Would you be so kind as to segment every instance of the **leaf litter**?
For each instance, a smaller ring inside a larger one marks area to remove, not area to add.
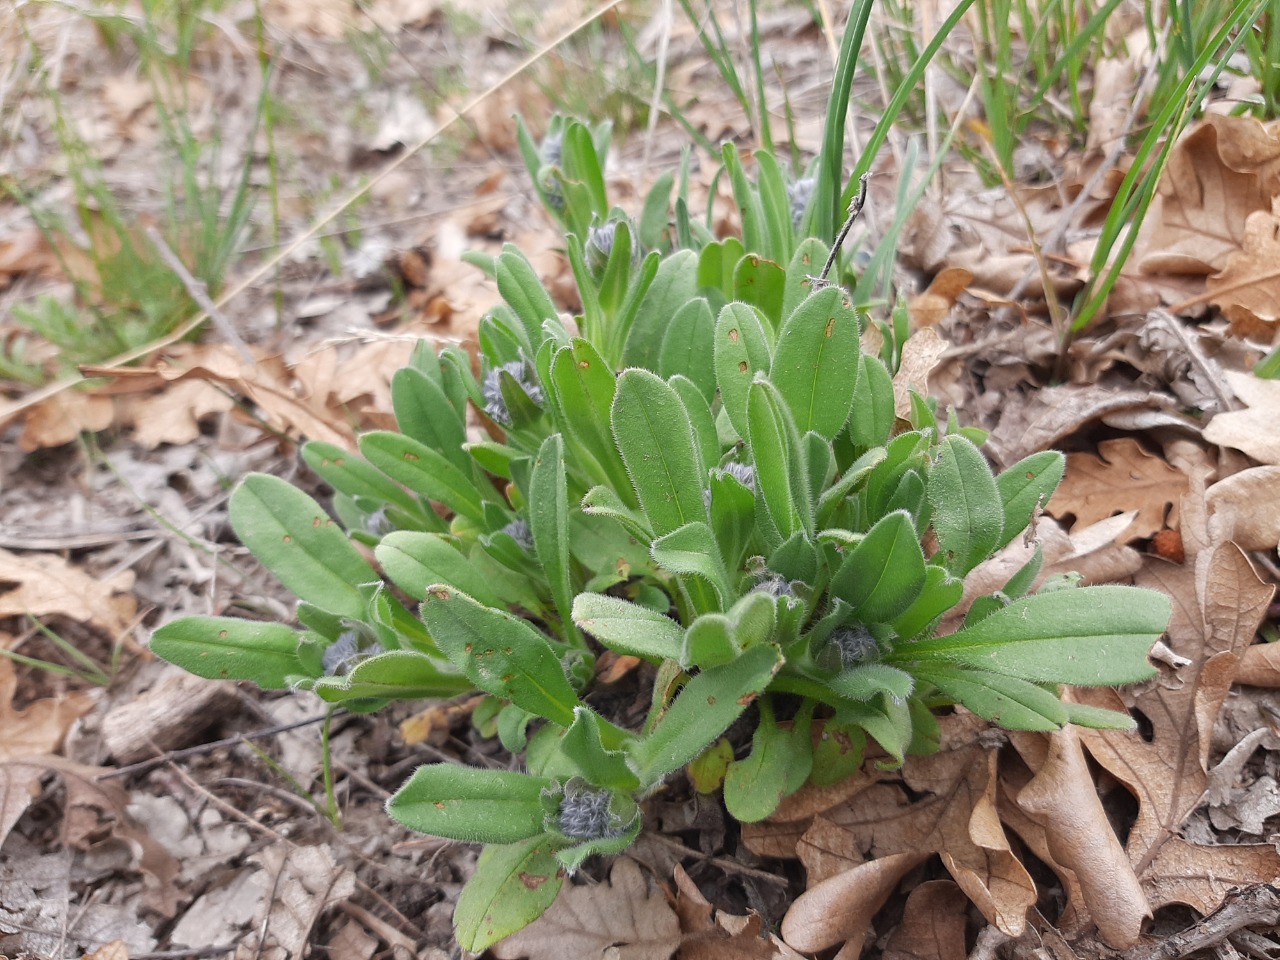
[[[1066,482],[1037,525],[1049,573],[1077,568],[1090,580],[1134,578],[1179,600],[1159,678],[1133,691],[1077,691],[1080,702],[1123,707],[1143,720],[1145,735],[1084,730],[996,737],[964,713],[944,718],[942,750],[892,771],[869,764],[840,788],[804,789],[765,824],[744,826],[741,847],[720,827],[718,846],[646,875],[626,859],[592,885],[567,886],[547,918],[495,950],[495,956],[551,956],[576,936],[586,956],[793,957],[797,950],[950,960],[989,923],[1015,956],[1033,956],[1032,937],[1089,955],[1141,945],[1176,921],[1175,903],[1209,914],[1276,876],[1277,748],[1265,690],[1280,687],[1280,656],[1255,639],[1269,620],[1277,535],[1274,424],[1278,399],[1246,370],[1275,334],[1275,245],[1280,154],[1274,127],[1212,114],[1178,142],[1135,253],[1110,303],[1114,325],[1061,347],[1040,320],[1046,288],[1062,298],[1076,291],[1117,177],[1090,182],[1100,157],[1066,161],[1060,185],[979,190],[959,179],[913,214],[902,251],[925,291],[909,303],[913,323],[937,335],[913,338],[898,395],[932,386],[994,429],[989,452],[1005,464],[1052,444],[1073,449]],[[5,883],[0,948],[53,956],[71,944],[100,960],[146,953],[179,929],[192,947],[227,943],[242,956],[295,956],[311,942],[371,957],[384,942],[396,957],[447,946],[450,907],[473,856],[468,850],[387,835],[378,795],[427,755],[495,759],[462,710],[433,714],[431,736],[413,748],[368,718],[340,718],[335,747],[347,832],[335,835],[315,811],[322,789],[312,752],[265,748],[295,782],[277,778],[242,744],[194,754],[115,784],[107,720],[121,698],[54,686],[0,660],[0,882]],[[416,335],[465,338],[495,293],[456,257],[476,237],[498,230],[545,255],[535,263],[552,288],[566,265],[517,204],[490,200],[420,236],[395,238],[411,298],[383,322],[412,321],[393,332],[324,328],[352,289],[326,299],[290,290],[310,327],[243,360],[228,344],[174,345],[86,392],[65,392],[23,414],[21,448],[55,451],[86,431],[112,430],[152,457],[176,447],[277,459],[302,437],[349,445],[357,429],[388,424],[387,383]],[[137,578],[105,552],[5,551],[0,600],[8,624],[36,614],[114,639],[128,631],[137,611],[130,594],[194,593],[207,608],[271,609],[282,600],[198,553],[167,545]],[[0,285],[51,281],[62,269],[35,234],[0,238]],[[269,13],[309,37],[318,58],[333,57],[343,12],[280,2]],[[151,119],[137,88],[110,72],[100,119],[145,141]],[[1136,71],[1122,62],[1096,74],[1098,130],[1119,123]],[[271,725],[272,706],[241,690],[239,704],[221,703],[214,726],[241,733]],[[749,874],[716,867],[711,853],[781,874],[793,901],[772,912]],[[977,593],[1026,558],[1017,543],[965,586]],[[432,22],[433,4],[400,3],[377,14],[407,23]],[[716,137],[734,132],[721,105],[707,102],[694,119]],[[1029,251],[1028,223],[1036,239],[1060,238],[1047,276]],[[1187,548],[1181,564],[1150,554],[1158,535],[1173,532]],[[178,874],[179,854],[202,847],[210,876]],[[498,150],[509,104],[482,121]],[[139,657],[131,697],[159,681]],[[85,902],[90,876],[111,889],[109,902]],[[673,75],[694,84],[701,68],[689,55]],[[710,819],[690,819],[683,833],[711,834]],[[355,313],[378,314],[387,298],[370,296]],[[268,844],[245,856],[250,828]],[[233,827],[238,839],[220,846],[211,839]],[[1014,323],[992,313],[1016,302]],[[202,533],[216,543],[217,513]]]

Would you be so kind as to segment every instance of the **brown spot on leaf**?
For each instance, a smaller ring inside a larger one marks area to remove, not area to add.
[[[728,337],[731,343],[737,343],[740,338],[740,334],[738,328],[732,328],[728,333]]]
[[[220,630],[218,633],[218,639],[226,639],[229,633],[225,630]]]
[[[744,373],[748,372],[748,365],[746,361],[741,361],[739,364],[739,368],[740,372]]]
[[[521,882],[530,890],[536,890],[550,879],[549,875],[532,874],[522,871],[518,875]]]
[[[284,543],[292,543],[292,539],[291,535],[285,534],[282,539]]]
[[[407,461],[416,461],[419,459],[416,455],[406,450],[403,454],[403,459]]]
[[[824,337],[829,339],[833,336],[836,323],[836,317],[832,317],[828,319],[824,332]]]
[[[758,692],[751,692],[741,697],[736,701],[738,705],[745,707],[754,701],[758,696]]]

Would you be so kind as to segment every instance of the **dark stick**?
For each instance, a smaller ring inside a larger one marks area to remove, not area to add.
[[[246,741],[262,739],[323,721],[328,714],[323,714],[301,720],[223,739],[187,748],[167,752],[158,756],[123,767],[97,776],[94,780],[101,781],[146,771],[167,762],[207,753],[222,747],[233,746]]]

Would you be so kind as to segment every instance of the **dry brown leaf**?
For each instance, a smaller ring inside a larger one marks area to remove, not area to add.
[[[808,888],[792,905],[784,918],[781,929],[784,942],[800,951],[815,952],[844,942],[840,957],[855,960],[860,953],[872,919],[908,872],[928,858],[926,853],[889,853],[850,868]]]
[[[1280,688],[1280,643],[1253,644],[1244,650],[1236,669],[1234,683],[1242,685],[1256,686],[1266,688]]]
[[[1036,902],[1036,887],[1011,850],[996,809],[996,750],[985,747],[975,739],[986,723],[964,713],[941,719],[942,748],[936,755],[910,758],[901,770],[904,785],[880,783],[816,818],[797,847],[814,886],[798,898],[783,921],[785,942],[802,951],[821,950],[847,939],[847,957],[856,956],[869,919],[905,872],[936,852],[954,879],[989,921],[1013,937],[1024,930],[1027,910]]]
[[[123,634],[136,612],[136,601],[128,592],[133,584],[133,572],[126,571],[105,582],[81,571],[60,557],[47,553],[16,554],[0,549],[0,617],[62,615],[77,621],[94,625],[113,638]]]
[[[0,241],[0,289],[8,286],[12,278],[22,274],[38,272],[53,276],[60,272],[57,258],[42,231],[33,226],[13,233]]]
[[[1206,916],[1219,908],[1232,888],[1273,881],[1280,876],[1280,855],[1273,844],[1225,844],[1209,845],[1193,844],[1179,838],[1173,838],[1164,844],[1142,878],[1155,903],[1184,903]]]
[[[1247,405],[1247,409],[1222,412],[1215,415],[1204,428],[1204,438],[1209,442],[1241,450],[1260,463],[1276,465],[1280,463],[1280,432],[1275,427],[1280,421],[1280,382],[1260,379],[1251,374],[1227,371],[1224,376],[1237,398]]]
[[[1244,470],[1220,481],[1209,488],[1206,494],[1208,504],[1223,535],[1246,551],[1275,549],[1280,541],[1280,465],[1268,465]]]
[[[1172,150],[1156,196],[1148,212],[1133,257],[1142,272],[1207,275],[1224,269],[1233,255],[1242,249],[1247,217],[1256,211],[1270,211],[1273,196],[1280,192],[1280,141],[1274,126],[1266,127],[1252,118],[1211,115],[1184,135]]]
[[[683,935],[679,956],[681,960],[798,960],[800,956],[772,935],[763,939],[761,918],[754,912],[749,916],[738,916],[715,910],[681,866],[674,866],[674,877],[677,889],[675,908]]]
[[[178,861],[127,810],[130,794],[115,782],[97,780],[98,775],[107,771],[74,763],[55,755],[0,761],[0,843],[38,793],[38,783],[50,773],[56,773],[66,789],[61,841],[68,846],[83,847],[100,840],[104,824],[115,835],[133,846],[138,853],[137,867],[143,872],[146,884],[145,903],[165,917],[174,916],[180,892],[175,883],[179,870]]]
[[[227,393],[206,382],[190,380],[172,384],[167,388],[141,397],[129,408],[128,417],[134,424],[132,439],[145,449],[153,449],[164,443],[178,445],[190,443],[200,436],[200,420],[206,416],[234,409],[235,402]]]
[[[985,448],[1001,466],[1009,466],[1031,453],[1050,448],[1088,422],[1128,412],[1171,407],[1171,398],[1162,394],[1139,390],[1118,390],[1098,384],[1066,384],[1037,390],[1023,401],[1006,403]]]
[[[908,306],[913,330],[918,331],[922,328],[935,326],[945,320],[960,294],[964,292],[973,279],[973,275],[970,271],[957,267],[946,267],[936,275],[925,291],[910,298],[908,302]]]
[[[636,862],[624,857],[614,862],[609,883],[595,886],[565,886],[547,912],[527,927],[493,946],[490,951],[500,960],[514,960],[525,957],[531,960],[564,960],[568,957],[626,960],[667,960],[681,943],[679,918],[659,891],[652,889]]]
[[[912,890],[906,901],[902,923],[890,936],[881,956],[883,960],[965,960],[965,952],[968,900],[963,891],[952,881],[936,880],[921,884]]]
[[[1206,280],[1206,289],[1212,296],[1210,302],[1219,307],[1231,322],[1235,334],[1270,341],[1274,334],[1274,325],[1280,317],[1280,198],[1276,198],[1272,209],[1255,211],[1247,217],[1240,249],[1231,255],[1221,270]]]
[[[1148,452],[1133,437],[1121,437],[1099,442],[1097,455],[1085,452],[1068,454],[1065,478],[1046,507],[1047,512],[1056,517],[1073,514],[1078,524],[1089,526],[1123,511],[1137,510],[1137,514],[1128,532],[1131,538],[1147,538],[1166,527],[1176,528],[1178,503],[1189,487],[1187,477],[1160,458]]]
[[[1234,678],[1241,652],[1251,643],[1274,590],[1258,578],[1244,554],[1232,543],[1209,545],[1181,567],[1152,559],[1137,581],[1140,585],[1159,589],[1173,599],[1173,615],[1168,634],[1170,648],[1189,662],[1178,669],[1169,668],[1133,695],[1133,708],[1146,717],[1152,728],[1149,740],[1133,732],[1081,730],[1079,735],[1092,755],[1139,799],[1138,815],[1125,849],[1154,908],[1166,903],[1149,872],[1162,847],[1176,836],[1205,791],[1213,725]],[[1083,702],[1115,709],[1126,709],[1115,690],[1078,690],[1075,695]],[[1198,895],[1207,900],[1215,895],[1211,886],[1201,885]]]
[[[1013,802],[1042,828],[1051,861],[1071,871],[1082,899],[1105,942],[1116,949],[1128,949],[1138,941],[1143,919],[1150,913],[1145,896],[1097,794],[1075,728],[1068,727],[1050,734],[1012,733],[1011,740],[1035,775],[1017,791]]]
[[[123,940],[115,940],[105,944],[92,952],[83,955],[82,960],[128,960],[128,946]]]
[[[76,390],[60,392],[36,405],[26,413],[22,432],[19,438],[19,446],[26,452],[63,445],[77,439],[82,432],[96,432],[108,428],[114,420],[115,408],[112,398]]]
[[[264,849],[249,860],[265,867],[266,896],[262,899],[251,929],[265,932],[262,936],[246,936],[238,945],[235,955],[236,960],[287,960],[304,955],[310,932],[323,910],[335,903],[350,898],[355,891],[356,877],[350,870],[338,864],[328,846],[287,846],[279,844]]]
[[[15,710],[11,704],[17,688],[17,678],[13,662],[5,657],[0,657],[0,762],[28,757],[56,753],[66,732],[73,722],[92,708],[96,699],[87,692],[77,691],[35,701],[21,710]],[[0,802],[0,842],[7,831],[3,815],[4,804]]]

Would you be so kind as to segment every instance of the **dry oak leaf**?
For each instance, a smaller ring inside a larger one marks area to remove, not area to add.
[[[19,437],[19,446],[25,452],[61,446],[77,439],[82,432],[96,432],[107,429],[115,420],[115,403],[111,397],[77,390],[61,391],[37,404],[25,413],[22,432]]]
[[[1243,652],[1237,665],[1234,680],[1236,684],[1275,689],[1280,688],[1280,643],[1262,643],[1247,647]]]
[[[1273,196],[1280,192],[1280,138],[1274,125],[1266,126],[1251,118],[1211,115],[1189,131],[1174,147],[1138,239],[1134,260],[1142,272],[1205,275],[1225,269],[1231,257],[1243,248],[1247,217],[1256,211],[1270,211]]]
[[[1064,885],[1070,894],[1079,894],[1079,901],[1071,906],[1082,917],[1086,909],[1108,946],[1126,950],[1138,941],[1143,920],[1150,912],[1141,886],[1099,798],[1075,729],[1069,727],[1047,734],[1016,732],[1009,734],[1014,745],[1034,775],[1015,791],[1013,803],[1040,827],[1051,865],[1070,871],[1072,883]]]
[[[1247,405],[1247,409],[1217,413],[1204,428],[1203,435],[1208,442],[1238,449],[1263,464],[1280,465],[1280,430],[1275,429],[1280,420],[1280,382],[1260,379],[1248,373],[1228,371],[1224,374],[1228,384],[1238,399]]]
[[[816,818],[797,849],[813,884],[791,907],[782,923],[783,940],[802,952],[823,950],[845,940],[840,960],[851,960],[860,954],[870,919],[906,873],[935,853],[964,892],[990,922],[1012,937],[1024,930],[1027,912],[1038,896],[1030,876],[1012,852],[996,807],[996,752],[977,740],[986,723],[963,713],[941,719],[941,750],[930,757],[909,757],[901,772],[903,784],[879,783]]]
[[[1166,527],[1177,528],[1178,503],[1189,487],[1187,477],[1162,459],[1148,452],[1133,437],[1122,437],[1099,442],[1097,455],[1084,452],[1068,454],[1065,478],[1045,508],[1048,513],[1059,518],[1069,513],[1075,515],[1077,523],[1087,527],[1123,511],[1136,510],[1137,514],[1128,532],[1132,538],[1147,538]]]
[[[128,813],[130,794],[115,782],[96,779],[105,769],[83,766],[55,755],[0,761],[0,845],[26,809],[38,794],[40,781],[51,773],[58,775],[66,790],[60,840],[67,846],[86,847],[100,838],[103,823],[109,824],[111,833],[131,846],[137,858],[137,868],[144,874],[146,889],[144,900],[147,906],[166,917],[174,916],[180,892],[175,883],[179,872],[178,860]]]
[[[231,396],[209,383],[196,380],[185,380],[169,385],[164,389],[136,399],[127,408],[128,417],[134,424],[132,439],[144,449],[154,449],[162,444],[184,445],[200,437],[200,420],[206,416],[229,411],[236,406]]]
[[[883,960],[965,960],[968,900],[963,891],[951,880],[935,880],[923,883],[913,889],[906,900],[902,923],[891,933],[881,956]]]
[[[800,955],[772,935],[762,939],[762,924],[760,916],[754,912],[749,916],[738,916],[715,910],[681,866],[674,866],[674,877],[677,889],[675,908],[683,935],[679,956],[681,960],[800,960]]]
[[[123,633],[136,612],[136,602],[128,592],[133,584],[133,573],[126,570],[106,583],[85,573],[54,554],[16,554],[0,549],[0,617],[25,616],[43,617],[58,615],[95,626],[113,638]]]
[[[910,298],[907,302],[913,330],[917,331],[925,327],[935,326],[945,320],[960,294],[964,292],[973,279],[973,275],[970,271],[956,267],[946,267],[936,275],[925,291]]]
[[[1232,889],[1280,879],[1280,857],[1274,843],[1205,845],[1174,838],[1163,845],[1143,877],[1144,885],[1150,890],[1152,901],[1160,904],[1175,903],[1187,904],[1203,915],[1211,914],[1220,907]]]
[[[592,886],[565,886],[546,913],[527,927],[494,945],[490,950],[498,960],[564,960],[569,957],[585,960],[667,960],[680,945],[681,935],[678,917],[659,891],[652,889],[636,862],[625,857],[617,859],[612,868],[609,883]]]
[[[1272,209],[1255,211],[1247,217],[1240,249],[1231,256],[1221,270],[1206,280],[1206,291],[1212,295],[1210,302],[1219,307],[1232,324],[1233,334],[1270,341],[1275,331],[1274,325],[1280,318],[1280,197],[1272,201]]]
[[[893,379],[896,416],[902,419],[910,419],[911,411],[910,390],[924,396],[929,396],[929,376],[950,345],[932,328],[927,327],[914,332],[903,347],[899,368]]]
[[[1221,543],[1202,550],[1188,563],[1179,567],[1153,558],[1137,579],[1139,585],[1161,590],[1173,599],[1173,614],[1168,633],[1168,646],[1188,662],[1177,669],[1163,667],[1161,675],[1131,695],[1132,708],[1149,720],[1151,739],[1126,731],[1082,730],[1078,734],[1093,757],[1129,789],[1139,801],[1138,814],[1125,848],[1153,908],[1164,906],[1166,890],[1157,885],[1150,871],[1164,844],[1177,837],[1188,816],[1199,804],[1208,784],[1207,771],[1214,724],[1235,676],[1240,654],[1251,642],[1272,598],[1273,588],[1259,579],[1246,557],[1233,543]],[[1122,711],[1127,705],[1113,689],[1076,690],[1079,701]],[[1213,887],[1202,885],[1198,893],[1205,902],[1216,895]]]
[[[0,762],[31,756],[51,754],[57,750],[67,730],[75,720],[87,713],[94,706],[95,696],[83,691],[77,691],[35,701],[21,710],[15,710],[11,703],[17,688],[17,678],[13,662],[5,657],[0,657]],[[11,824],[6,824],[4,818],[4,804],[0,802],[0,841]]]

